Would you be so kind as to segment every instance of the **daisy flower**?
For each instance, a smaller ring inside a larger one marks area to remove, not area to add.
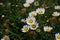
[[[6,36],[6,35],[0,40],[10,40],[9,36]]]
[[[29,26],[28,25],[24,25],[22,29],[22,32],[28,32],[29,30]]]
[[[25,7],[29,7],[31,5],[28,3],[24,3],[23,6]]]
[[[46,32],[50,32],[53,28],[48,26],[44,26],[44,31]]]
[[[27,1],[25,2],[30,4],[34,2],[34,0],[25,0]]]
[[[59,16],[60,14],[60,13],[56,12],[53,12],[52,16]]]
[[[30,25],[30,29],[32,30],[36,30],[39,26],[38,27],[38,23],[34,23],[36,24]]]
[[[60,40],[60,33],[57,33],[55,34],[56,40]]]
[[[29,13],[29,16],[36,16],[37,15],[36,11],[33,11]]]
[[[44,14],[45,13],[45,9],[43,8],[40,8],[36,9],[36,12],[39,14]]]
[[[22,20],[20,21],[25,23],[25,19],[20,19]]]
[[[36,20],[35,17],[30,17],[26,18],[26,23],[29,25],[33,25],[34,24]]]
[[[53,7],[56,9],[60,9],[60,6],[56,5],[58,6]]]

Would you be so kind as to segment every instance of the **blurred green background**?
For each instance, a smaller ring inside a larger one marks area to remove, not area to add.
[[[4,35],[8,35],[9,36],[11,40],[55,40],[55,33],[56,33],[60,32],[60,16],[58,17],[53,17],[52,14],[54,11],[60,12],[60,10],[58,10],[54,9],[54,6],[59,5],[60,5],[60,0],[35,0],[36,3],[37,1],[39,5],[37,6],[33,4],[35,3],[32,3],[30,7],[26,8],[22,5],[24,4],[26,0],[0,0],[0,40]],[[21,27],[22,29],[23,25],[27,24],[22,22],[21,23],[21,19],[24,19],[28,17],[29,12],[36,10],[38,8],[43,7],[41,6],[45,3],[46,6],[50,8],[46,8],[45,7],[46,11],[44,15],[40,15],[36,16],[37,23],[38,21],[39,23],[39,27],[41,30],[41,32],[39,32],[33,31],[32,34],[29,34],[29,33],[31,30],[29,32],[25,33],[21,32]],[[50,33],[44,32],[43,27],[45,25],[52,26],[53,28],[53,29]],[[4,15],[4,17],[1,16]],[[46,21],[49,20],[48,22]],[[54,19],[53,20],[53,18],[54,18]],[[31,35],[32,35],[32,36],[31,37]]]

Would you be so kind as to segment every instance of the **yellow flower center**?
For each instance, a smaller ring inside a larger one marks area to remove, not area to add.
[[[54,13],[54,16],[58,16],[57,12],[55,15]]]
[[[32,28],[36,28],[36,25],[32,25]]]
[[[59,39],[60,39],[60,35],[56,37],[58,38]]]
[[[25,27],[24,30],[27,31],[29,30],[28,27]]]
[[[41,14],[44,12],[41,10],[39,10],[38,13]]]
[[[35,14],[32,14],[32,16],[35,16]]]
[[[31,19],[30,18],[29,23],[33,23],[33,20]]]
[[[50,30],[48,29],[46,29],[46,32],[50,32]]]

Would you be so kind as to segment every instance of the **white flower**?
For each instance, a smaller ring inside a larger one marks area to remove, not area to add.
[[[24,25],[22,29],[22,32],[28,32],[29,30],[29,26],[28,25]]]
[[[60,9],[60,6],[58,5],[54,7],[56,9]]]
[[[46,32],[50,32],[53,28],[48,26],[44,26],[44,31]]]
[[[56,33],[55,36],[56,40],[60,40],[60,33]]]
[[[56,12],[53,12],[52,16],[59,16],[60,14],[60,13]]]
[[[25,19],[20,19],[22,20],[20,21],[25,23],[26,22]]]
[[[2,15],[2,17],[5,17],[5,15]]]
[[[30,17],[26,18],[26,23],[29,25],[33,25],[34,24],[36,20],[35,17]]]
[[[29,7],[31,5],[28,3],[24,3],[23,6],[25,7]]]
[[[34,2],[34,0],[26,0],[26,3],[30,3],[30,4]]]
[[[10,38],[9,37],[5,35],[1,40],[10,40]]]
[[[29,13],[29,16],[36,16],[37,15],[36,11],[33,11]]]
[[[39,14],[44,14],[45,13],[45,9],[43,8],[40,8],[36,9],[36,12]]]
[[[38,27],[38,23],[34,23],[36,24],[30,25],[30,29],[32,30],[36,30],[39,26]]]

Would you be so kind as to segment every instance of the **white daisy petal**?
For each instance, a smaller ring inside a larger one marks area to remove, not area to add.
[[[34,23],[36,24],[30,25],[30,29],[32,30],[36,30],[39,26],[38,27],[38,23]]]
[[[53,12],[52,16],[59,16],[60,14],[60,13],[56,12]]]
[[[25,7],[29,7],[31,5],[28,3],[24,3],[23,6]]]
[[[39,14],[44,14],[45,13],[45,9],[43,8],[40,8],[36,9],[36,12]]]
[[[20,19],[22,20],[20,21],[25,23],[26,22],[25,19]]]
[[[2,17],[5,17],[5,15],[2,15]]]
[[[44,26],[44,31],[46,32],[50,32],[53,28],[48,26]]]
[[[55,36],[56,40],[60,40],[60,33],[56,33]]]
[[[29,26],[28,25],[24,25],[22,29],[21,28],[22,32],[28,32],[29,30]]]
[[[26,18],[26,23],[29,25],[33,25],[34,24],[36,20],[35,17],[30,17]]]
[[[29,16],[36,16],[37,15],[36,11],[33,11],[29,13]]]
[[[26,0],[26,3],[30,3],[30,4],[34,2],[34,0]]]
[[[5,40],[3,38],[0,40]]]
[[[54,7],[56,9],[60,9],[60,6],[58,5]]]

